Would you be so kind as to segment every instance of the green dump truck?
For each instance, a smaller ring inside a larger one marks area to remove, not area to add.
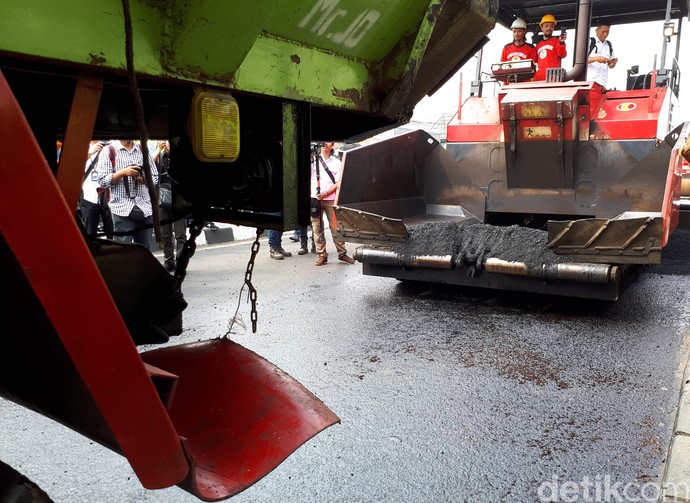
[[[170,139],[174,217],[192,219],[192,238],[206,220],[277,229],[292,228],[308,222],[309,154],[311,139],[346,139],[408,121],[417,102],[448,79],[486,40],[498,9],[498,0],[310,0],[237,2],[214,0],[72,0],[25,0],[4,3],[0,22],[0,206],[3,348],[0,354],[0,395],[62,423],[126,457],[143,486],[152,489],[178,485],[205,501],[227,498],[257,481],[313,435],[339,420],[326,406],[295,381],[252,352],[224,338],[191,345],[175,345],[140,353],[135,344],[153,334],[174,334],[185,305],[180,289],[185,269],[169,275],[147,248],[116,241],[89,238],[75,216],[90,140],[139,140],[145,151],[148,139]],[[0,499],[23,491],[37,502],[51,499],[7,465],[0,464]],[[15,442],[18,432],[4,430],[4,442]],[[146,177],[149,194],[156,197],[151,177]],[[154,228],[160,222],[154,209]]]

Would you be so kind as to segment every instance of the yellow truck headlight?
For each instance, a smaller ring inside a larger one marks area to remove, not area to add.
[[[232,95],[208,91],[198,91],[192,101],[192,141],[195,154],[200,160],[210,162],[233,162],[238,158],[240,149],[240,138],[239,107]]]

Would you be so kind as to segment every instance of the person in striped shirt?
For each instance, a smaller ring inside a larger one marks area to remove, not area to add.
[[[110,190],[110,198],[108,203],[113,219],[113,229],[117,240],[137,243],[149,247],[152,233],[151,228],[153,211],[147,185],[144,179],[143,162],[143,156],[141,146],[131,140],[115,140],[104,148],[99,158],[97,169],[97,179],[100,186]],[[149,151],[149,163],[154,186],[158,185],[158,174],[154,160]],[[118,235],[118,233],[127,233],[127,235]]]

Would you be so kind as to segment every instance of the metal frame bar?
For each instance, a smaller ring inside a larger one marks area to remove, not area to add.
[[[179,438],[76,223],[73,208],[67,204],[29,125],[4,76],[0,72],[0,145],[3,155],[0,159],[0,231],[25,272],[26,277],[76,368],[141,482],[148,489],[167,487],[182,481],[190,469]],[[93,129],[93,122],[82,127]],[[79,316],[75,315],[75,306],[79,306]]]

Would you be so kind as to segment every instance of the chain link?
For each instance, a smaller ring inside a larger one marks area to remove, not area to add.
[[[233,332],[233,327],[236,323],[243,328],[246,328],[239,313],[239,309],[242,297],[242,293],[245,287],[248,289],[248,298],[251,302],[251,310],[252,332],[256,334],[258,316],[257,305],[257,292],[251,281],[257,255],[260,247],[259,238],[263,232],[263,229],[257,229],[257,233],[256,238],[252,245],[250,258],[247,265],[244,282],[240,290],[237,308],[234,315],[229,321],[228,332],[222,337],[226,337]]]
[[[257,303],[257,292],[251,282],[256,257],[260,248],[259,237],[261,233],[261,230],[257,229],[256,239],[252,245],[250,258],[247,267],[245,275],[245,284],[248,289],[249,300],[251,301],[251,311],[252,333],[256,333],[258,316],[258,312],[256,307]]]

